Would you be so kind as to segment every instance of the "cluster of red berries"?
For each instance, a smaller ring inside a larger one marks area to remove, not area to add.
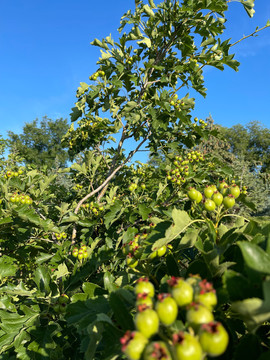
[[[206,355],[213,357],[219,356],[225,352],[229,341],[228,333],[220,322],[215,321],[213,313],[213,309],[217,303],[217,297],[212,284],[202,279],[198,276],[193,276],[186,279],[173,277],[167,281],[169,289],[169,293],[161,293],[157,295],[157,300],[154,301],[155,290],[153,284],[146,278],[141,278],[138,280],[134,290],[137,298],[136,304],[137,310],[134,319],[136,331],[127,331],[120,341],[122,346],[122,350],[129,360],[137,360],[141,359],[148,360],[200,360]],[[172,326],[177,319],[179,310],[186,310],[186,330],[177,332],[169,331],[161,331],[162,335],[162,340],[158,340],[150,341],[153,336],[158,339],[160,329]],[[164,333],[173,335],[168,337],[167,342],[164,338]]]
[[[89,254],[88,256],[87,246],[82,244],[80,248],[74,247],[76,248],[73,248],[72,252],[72,256],[76,258],[78,258],[79,261],[83,261],[83,260],[88,258]]]
[[[10,198],[10,202],[15,203],[19,203],[23,204],[30,205],[34,202],[33,201],[29,195],[26,195],[22,193],[21,194],[18,192],[14,192]]]
[[[214,211],[217,207],[222,206],[226,209],[231,209],[235,204],[235,200],[241,195],[241,191],[238,185],[233,182],[230,186],[224,180],[219,183],[218,187],[214,184],[209,185],[204,188],[203,194],[199,191],[192,187],[188,190],[188,197],[193,201],[198,204],[203,200],[204,208],[208,211]],[[246,195],[246,188],[243,187],[242,193]]]
[[[172,169],[168,172],[167,173],[167,180],[168,180],[175,184],[180,185],[186,181],[186,177],[189,176],[190,170],[193,168],[192,163],[203,161],[204,161],[204,157],[203,156],[200,152],[196,151],[190,151],[184,158],[180,156],[175,156]]]
[[[18,177],[18,176],[23,174],[23,170],[21,169],[20,169],[16,171],[6,171],[5,176],[4,174],[4,178],[5,178]]]

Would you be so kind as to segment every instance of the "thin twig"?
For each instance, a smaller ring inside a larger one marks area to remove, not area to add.
[[[248,38],[253,36],[257,33],[263,30],[268,27],[269,27],[269,25],[265,25],[265,26],[259,29],[257,29],[252,33],[246,36],[242,36],[244,37],[240,39],[234,43],[229,46],[231,47]]]

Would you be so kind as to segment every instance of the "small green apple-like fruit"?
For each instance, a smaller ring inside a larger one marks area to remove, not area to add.
[[[139,311],[135,317],[135,325],[137,330],[141,333],[147,338],[149,338],[153,335],[157,333],[159,328],[159,318],[157,313],[155,310],[148,308],[144,305],[142,305],[138,307]]]
[[[222,355],[225,351],[228,345],[229,341],[229,337],[227,332],[221,323],[213,321],[202,325],[199,334],[199,341],[204,352],[206,352],[209,356],[214,357]]]
[[[146,348],[144,352],[143,360],[172,360],[172,358],[167,346],[166,343],[165,343],[161,341],[155,341],[157,342],[153,342],[146,346]]]
[[[144,335],[137,331],[127,331],[123,337],[120,340],[122,347],[122,352],[126,355],[129,360],[138,360],[140,359],[145,347],[148,342],[148,340]]]
[[[182,307],[187,305],[190,304],[193,300],[193,293],[194,293],[193,289],[191,285],[181,278],[173,277],[171,277],[171,279],[167,281],[169,285],[171,288],[171,292],[172,296],[175,300],[178,306]]]
[[[155,293],[155,289],[153,284],[150,282],[148,278],[139,278],[137,281],[136,285],[134,290],[136,295],[140,293],[146,293],[149,297],[153,298]]]
[[[188,192],[188,196],[190,199],[191,200],[196,201],[198,197],[198,191],[194,188],[190,188]]]
[[[196,331],[200,328],[200,325],[213,321],[214,321],[214,317],[212,313],[208,308],[203,305],[195,303],[193,303],[187,311],[186,315],[186,319],[190,326]]]
[[[180,331],[179,333],[173,334],[173,338],[174,350],[176,360],[202,360],[202,358],[203,352],[200,344],[196,338],[190,334],[186,332]]]
[[[160,320],[164,325],[168,326],[174,323],[177,317],[178,313],[178,307],[176,301],[172,298],[170,294],[163,293],[158,295],[158,300],[155,308]]]

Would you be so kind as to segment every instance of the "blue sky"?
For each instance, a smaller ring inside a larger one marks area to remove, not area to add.
[[[104,0],[99,2],[95,0],[0,0],[0,112],[1,136],[6,137],[8,129],[19,134],[25,122],[30,122],[45,115],[53,119],[62,117],[67,119],[76,99],[75,94],[80,82],[88,82],[88,78],[96,69],[96,62],[99,56],[99,49],[89,44],[95,38],[101,39],[111,33],[114,39],[117,39],[120,18],[126,10],[134,7],[134,0]],[[206,86],[208,90],[207,99],[197,96],[194,116],[205,119],[210,112],[215,122],[224,126],[231,126],[238,123],[245,124],[256,119],[270,128],[270,27],[255,36],[235,46],[236,59],[242,62],[238,74],[228,68],[223,72],[209,68],[205,73]],[[270,0],[255,0],[256,12],[253,19],[249,18],[240,4],[236,2],[230,3],[229,18],[227,24],[226,36],[234,41],[252,32],[258,26],[262,28],[270,17]]]

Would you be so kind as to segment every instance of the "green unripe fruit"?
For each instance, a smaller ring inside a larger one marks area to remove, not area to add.
[[[201,201],[202,199],[202,195],[201,192],[198,191],[197,199],[195,201],[198,205]]]
[[[225,351],[228,345],[229,341],[229,337],[227,332],[221,323],[213,321],[207,324],[202,324],[199,334],[199,341],[204,352],[205,352],[212,357],[216,357],[222,355]]]
[[[231,208],[235,205],[235,199],[233,195],[229,194],[228,196],[224,197],[223,202],[223,204],[226,209],[230,209]]]
[[[223,200],[223,196],[220,192],[216,191],[215,191],[212,197],[212,199],[216,205],[216,206],[220,206],[222,204]]]
[[[150,282],[149,282],[148,278],[142,278],[138,279],[138,280],[134,290],[136,295],[140,293],[146,293],[149,297],[153,298],[154,296],[155,290],[154,285]]]
[[[148,345],[147,346],[144,352],[143,360],[172,360],[172,358],[169,351],[167,346],[166,343],[159,341],[157,342],[153,342]]]
[[[210,199],[212,196],[214,191],[212,187],[209,186],[204,189],[204,193],[205,197]]]
[[[126,263],[128,267],[132,268],[136,268],[138,264],[138,260],[134,257],[132,257],[128,256],[126,259]]]
[[[190,188],[188,192],[188,196],[191,200],[196,201],[198,197],[198,191],[194,188]]]
[[[62,294],[59,298],[58,300],[59,304],[67,304],[69,302],[69,298],[66,294]]]
[[[147,338],[149,338],[153,335],[157,333],[159,328],[159,318],[157,312],[152,309],[147,308],[144,310],[143,308],[140,312],[140,308],[135,318],[135,325],[137,330],[141,333]]]
[[[214,320],[214,317],[211,311],[204,306],[199,304],[195,304],[187,311],[186,318],[187,322],[189,323],[192,328],[196,331],[199,329],[200,325],[210,322]]]
[[[178,311],[178,307],[176,301],[172,298],[170,294],[159,294],[158,296],[158,300],[156,304],[156,311],[160,320],[164,325],[168,326],[174,323],[177,317]]]
[[[239,197],[240,193],[240,188],[235,184],[233,185],[229,188],[230,194],[234,196],[235,199]]]
[[[129,360],[139,360],[147,343],[148,343],[148,340],[144,335],[137,331],[132,331],[134,332],[127,331],[125,335],[120,339],[120,341],[122,345],[122,350]]]
[[[178,306],[182,307],[187,305],[191,303],[193,300],[193,291],[194,293],[192,286],[184,280],[180,278],[178,278],[172,277],[168,282],[169,286],[172,288],[171,291],[172,296],[175,300]]]
[[[214,201],[210,199],[206,199],[204,205],[204,206],[207,211],[211,211],[210,212],[215,210],[216,206],[215,202]]]
[[[175,356],[176,360],[201,360],[203,354],[202,349],[200,344],[196,338],[190,334],[185,332],[179,332],[178,334],[174,334],[173,337],[173,341],[175,348]]]

